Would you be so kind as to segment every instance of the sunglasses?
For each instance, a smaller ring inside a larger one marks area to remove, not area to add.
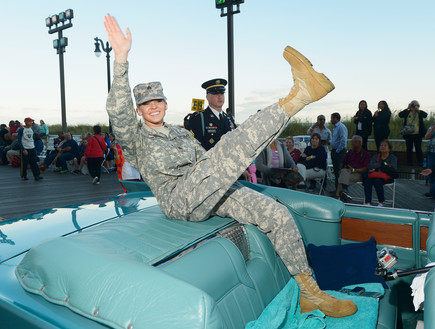
[[[324,118],[320,118],[317,120],[322,121],[326,121],[326,119]]]

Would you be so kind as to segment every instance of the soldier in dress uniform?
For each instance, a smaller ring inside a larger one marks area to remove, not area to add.
[[[224,134],[236,128],[233,118],[222,110],[223,105],[225,101],[225,94],[227,82],[225,79],[217,78],[204,82],[201,87],[206,90],[206,98],[209,105],[205,110],[194,113],[190,118],[189,123],[189,127],[192,134],[201,144],[206,150],[212,149]]]

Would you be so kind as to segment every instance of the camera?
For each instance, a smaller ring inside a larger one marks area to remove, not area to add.
[[[396,253],[392,250],[391,249],[383,248],[383,249],[377,252],[378,264],[375,275],[380,276],[384,276],[386,275],[388,270],[394,266],[397,262],[398,257],[397,257]]]

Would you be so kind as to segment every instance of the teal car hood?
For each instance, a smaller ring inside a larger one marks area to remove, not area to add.
[[[37,244],[49,238],[63,236],[80,231],[96,224],[146,208],[157,205],[157,201],[150,192],[144,192],[140,193],[134,193],[122,194],[117,197],[57,208],[52,208],[9,220],[0,223],[0,263],[1,263],[26,251]]]

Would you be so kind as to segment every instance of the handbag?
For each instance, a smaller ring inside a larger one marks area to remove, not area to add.
[[[380,178],[385,180],[386,181],[387,181],[392,178],[391,177],[391,176],[383,172],[379,171],[375,171],[368,174],[368,178],[374,179],[376,178]]]
[[[416,133],[415,132],[415,125],[413,124],[416,119],[418,116],[419,115],[415,114],[412,120],[411,124],[407,124],[402,126],[401,131],[400,131],[402,135],[407,135]]]
[[[403,135],[407,135],[412,134],[415,132],[415,125],[411,124],[412,125],[406,125],[402,126],[401,130],[401,134]]]
[[[295,185],[303,181],[303,178],[301,174],[297,172],[291,172],[283,177],[283,179],[286,185],[288,186]]]

